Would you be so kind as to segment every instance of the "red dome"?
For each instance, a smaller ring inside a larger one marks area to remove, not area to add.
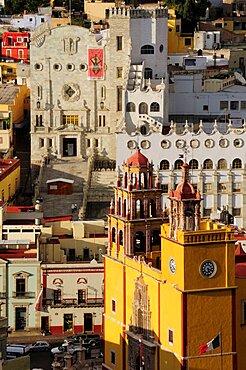
[[[182,180],[175,190],[170,193],[170,197],[172,198],[176,198],[177,200],[188,199],[201,199],[201,197],[199,193],[195,191],[194,187],[193,186],[189,181],[188,176],[189,178],[189,165],[185,162],[182,166]]]
[[[139,147],[134,154],[130,157],[128,158],[127,163],[129,166],[138,167],[147,166],[149,164],[149,160],[141,153]]]

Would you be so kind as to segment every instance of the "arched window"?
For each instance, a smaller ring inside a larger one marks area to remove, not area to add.
[[[137,233],[136,231],[135,238],[135,248],[134,252],[145,252],[146,248],[145,241],[145,236],[144,232],[140,231],[138,231]]]
[[[218,162],[218,169],[227,169],[227,161],[224,159],[220,159]]]
[[[242,163],[241,159],[237,158],[235,158],[232,163],[232,168],[234,169],[238,168],[242,168]]]
[[[174,165],[174,169],[181,169],[182,165],[183,165],[183,161],[180,159],[179,159],[175,161]]]
[[[123,232],[121,229],[119,232],[119,245],[123,245]]]
[[[126,199],[124,199],[123,203],[122,216],[125,217],[126,217],[126,211],[127,213],[126,206]]]
[[[119,196],[118,201],[118,215],[122,216],[121,215],[121,208],[122,210],[121,203],[121,199]]]
[[[132,102],[128,102],[126,106],[126,112],[135,112],[136,111],[135,104]]]
[[[156,203],[154,199],[151,199],[150,202],[150,217],[156,217]]]
[[[152,79],[153,77],[153,72],[151,68],[145,68],[144,73],[144,78],[147,79]]]
[[[203,164],[203,168],[206,169],[213,169],[213,163],[211,159],[206,159]]]
[[[191,169],[198,169],[198,167],[199,165],[197,160],[196,159],[192,159],[189,163],[190,170]]]
[[[148,105],[146,103],[142,102],[141,104],[140,102],[139,109],[139,114],[148,114]]]
[[[116,232],[114,226],[112,229],[112,242],[116,242]]]
[[[161,244],[160,234],[160,230],[153,230],[151,237],[151,245],[154,246],[152,245],[156,245],[160,246]]]
[[[139,199],[137,200],[136,201],[136,218],[144,218],[144,213],[143,202]]]
[[[150,108],[150,112],[159,112],[160,111],[160,107],[158,103],[157,102],[153,102],[152,104],[151,102]]]
[[[154,47],[151,45],[145,45],[141,47],[141,54],[154,54]]]
[[[167,160],[162,160],[160,163],[160,169],[163,170],[168,170],[170,167],[169,161]]]

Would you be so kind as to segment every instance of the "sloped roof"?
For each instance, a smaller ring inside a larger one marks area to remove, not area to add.
[[[134,154],[130,157],[127,160],[127,164],[130,166],[136,167],[147,166],[149,163],[149,161],[147,157],[142,154],[139,148],[138,148]]]

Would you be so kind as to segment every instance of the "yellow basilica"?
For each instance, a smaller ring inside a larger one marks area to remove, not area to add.
[[[138,149],[123,165],[123,171],[118,173],[114,199],[111,203],[110,212],[108,219],[109,235],[108,249],[105,258],[105,294],[104,335],[105,345],[103,369],[114,370],[235,370],[237,365],[235,331],[236,310],[235,297],[235,242],[232,230],[227,226],[210,221],[200,219],[200,204],[202,200],[189,181],[189,168],[187,164],[182,165],[182,181],[169,195],[170,203],[169,220],[165,211],[162,210],[159,174],[153,172],[153,165]],[[211,348],[210,341],[218,335],[220,340],[216,348]],[[200,354],[199,349],[200,345],[205,345],[205,353]]]

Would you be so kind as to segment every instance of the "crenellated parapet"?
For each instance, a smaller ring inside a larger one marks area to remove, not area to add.
[[[151,9],[142,9],[140,8],[132,9],[124,7],[119,7],[121,8],[113,8],[109,9],[109,19],[112,18],[119,17],[132,18],[167,18],[168,16],[168,12],[167,8],[159,7],[161,8]]]

